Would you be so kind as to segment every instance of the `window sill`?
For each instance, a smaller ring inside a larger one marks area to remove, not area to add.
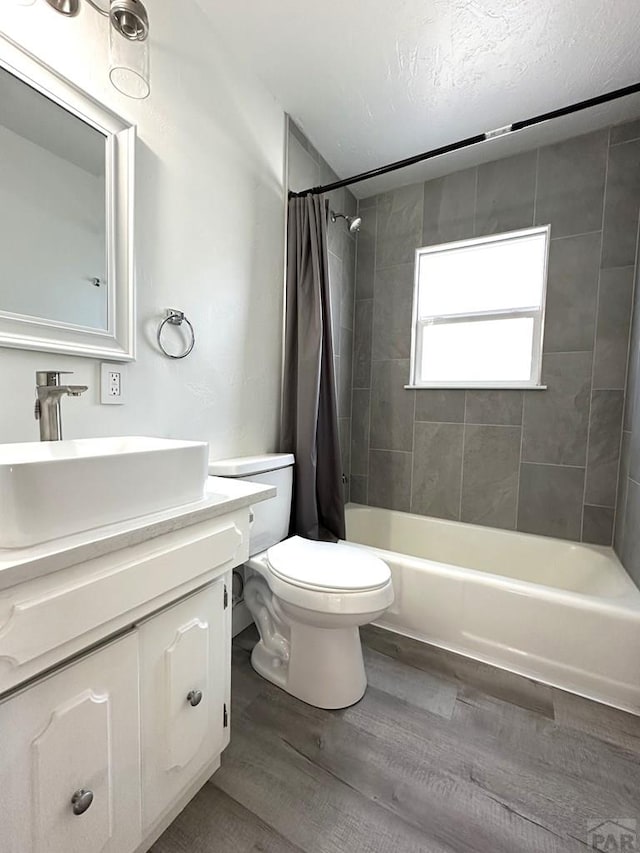
[[[519,390],[538,391],[547,390],[548,386],[535,384],[517,383],[510,384],[500,383],[433,383],[417,385],[408,384],[403,387],[408,390],[432,390],[436,389],[441,390]]]

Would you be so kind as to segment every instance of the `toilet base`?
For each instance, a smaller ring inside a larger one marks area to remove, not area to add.
[[[351,706],[361,699],[367,687],[359,627],[376,620],[393,600],[391,581],[385,588],[349,598],[345,595],[327,599],[326,595],[312,592],[318,607],[311,609],[278,596],[271,589],[265,578],[257,574],[249,579],[245,587],[245,601],[258,629],[260,639],[252,651],[251,663],[257,673],[300,700],[322,709],[338,709]],[[260,562],[255,562],[257,570],[265,569]],[[291,597],[298,592],[294,589],[289,591]],[[372,611],[367,608],[372,604],[376,607]]]
[[[290,659],[286,661],[268,650],[261,639],[254,648],[251,657],[252,666],[258,674],[300,700],[315,707],[333,710],[347,707],[359,701],[364,694],[367,686],[359,631],[357,627],[327,629],[309,625],[289,623],[290,635]]]

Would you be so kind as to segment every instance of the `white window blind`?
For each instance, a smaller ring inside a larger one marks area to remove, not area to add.
[[[493,236],[424,248],[417,250],[413,319],[411,384],[426,387],[534,387],[540,384],[542,342],[550,228],[546,226]]]

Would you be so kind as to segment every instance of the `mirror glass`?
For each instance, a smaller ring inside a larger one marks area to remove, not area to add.
[[[0,313],[100,331],[108,329],[109,289],[107,281],[107,263],[106,136],[61,106],[4,69],[0,69]]]

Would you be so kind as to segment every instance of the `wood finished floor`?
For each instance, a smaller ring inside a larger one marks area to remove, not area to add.
[[[232,739],[217,773],[152,848],[153,853],[364,853],[570,853],[587,850],[587,822],[625,818],[640,820],[640,719],[369,626],[362,631],[369,682],[367,693],[357,705],[340,712],[328,712],[309,707],[260,678],[250,667],[249,655],[256,638],[253,627],[238,637],[233,649]]]

